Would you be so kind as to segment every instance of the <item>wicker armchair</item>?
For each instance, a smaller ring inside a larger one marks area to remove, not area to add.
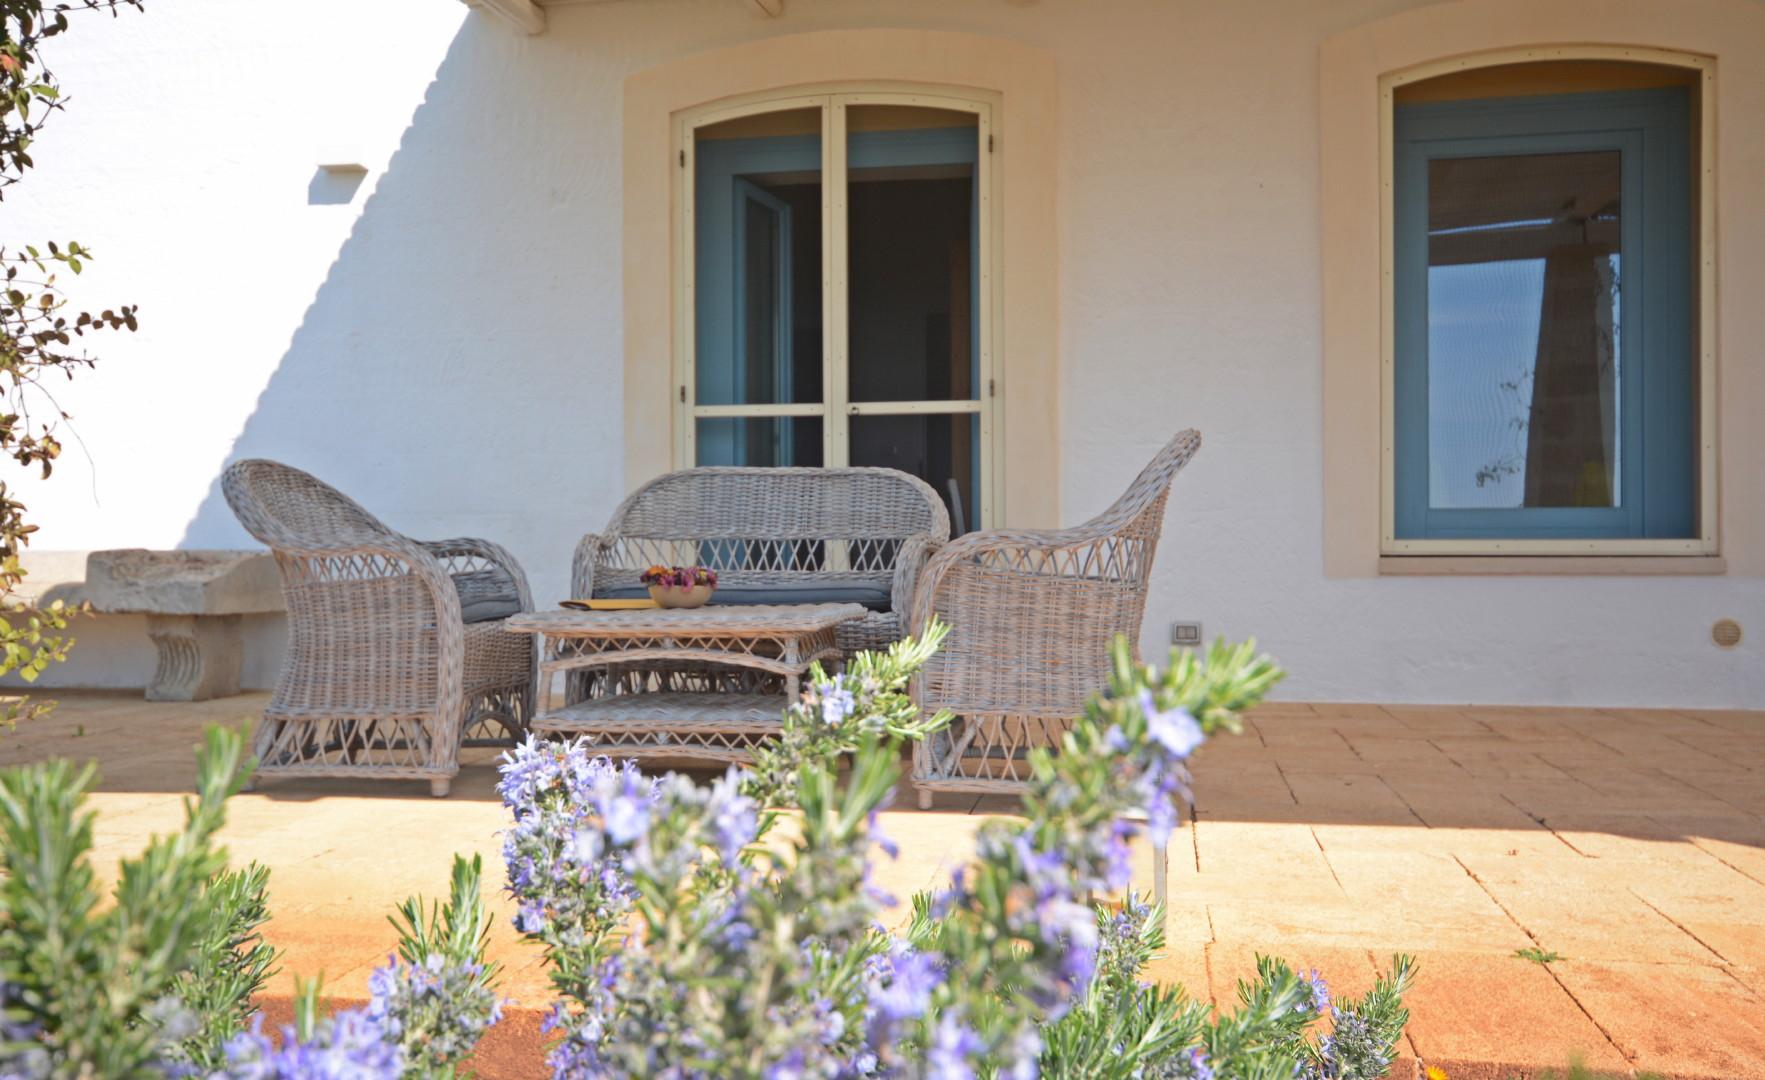
[[[572,580],[574,597],[599,598],[646,595],[638,577],[648,565],[703,565],[716,568],[720,583],[714,603],[852,601],[872,607],[868,616],[841,626],[837,640],[843,652],[885,648],[901,636],[908,604],[929,553],[949,540],[949,517],[942,501],[926,482],[898,470],[871,467],[811,468],[698,467],[668,473],[641,486],[616,509],[605,532],[584,536],[575,551]]]
[[[921,631],[935,614],[950,625],[950,637],[912,683],[913,698],[927,713],[949,708],[958,717],[946,733],[915,745],[913,776],[921,808],[930,808],[934,791],[995,792],[1020,791],[1030,776],[1027,754],[1031,747],[1056,745],[1088,698],[1106,685],[1108,643],[1119,633],[1137,640],[1170,484],[1200,445],[1200,433],[1186,429],[1169,442],[1108,510],[1081,526],[1053,531],[987,530],[959,537],[932,556],[922,574],[908,626]]]
[[[254,738],[260,775],[363,776],[430,780],[432,795],[447,795],[461,743],[505,742],[523,737],[533,701],[534,653],[531,637],[504,631],[505,616],[533,607],[523,570],[503,548],[483,540],[414,541],[390,529],[352,500],[305,472],[268,460],[244,460],[226,468],[222,486],[227,501],[245,528],[272,550],[280,569],[289,617],[289,644],[282,674]]]

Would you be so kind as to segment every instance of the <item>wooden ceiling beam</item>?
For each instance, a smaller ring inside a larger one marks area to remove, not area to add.
[[[546,24],[543,10],[532,0],[462,0],[468,7],[490,13],[507,21],[530,35],[536,35],[543,32]]]

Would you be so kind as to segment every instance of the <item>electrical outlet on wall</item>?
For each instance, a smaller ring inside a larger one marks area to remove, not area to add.
[[[1173,646],[1181,647],[1200,648],[1202,644],[1202,624],[1198,622],[1172,622],[1171,627],[1171,642]]]

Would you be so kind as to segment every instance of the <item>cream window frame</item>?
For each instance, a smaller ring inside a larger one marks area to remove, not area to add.
[[[966,88],[886,84],[826,84],[742,95],[680,111],[674,117],[672,148],[684,179],[674,187],[672,222],[675,241],[672,308],[673,468],[696,464],[696,420],[715,417],[820,417],[823,422],[823,464],[834,467],[849,464],[851,416],[965,414],[978,416],[981,489],[970,498],[977,517],[971,528],[988,528],[1004,520],[1004,474],[995,344],[1003,300],[998,283],[1001,202],[993,139],[1000,94]],[[945,401],[852,402],[847,388],[850,353],[848,313],[847,108],[868,105],[913,106],[974,114],[976,119],[977,291],[980,299],[974,312],[978,357],[977,398]],[[757,114],[818,107],[821,119],[822,214],[823,400],[806,404],[701,405],[696,402],[695,184],[695,132],[702,127]]]
[[[1620,46],[1570,45],[1502,49],[1430,61],[1379,76],[1380,274],[1380,555],[1392,556],[1712,556],[1718,554],[1716,171],[1715,58],[1677,50]],[[1396,90],[1403,85],[1458,71],[1510,64],[1562,60],[1628,61],[1686,68],[1696,71],[1700,90],[1697,143],[1698,196],[1696,301],[1698,396],[1698,536],[1686,539],[1398,539],[1395,534],[1395,120]]]

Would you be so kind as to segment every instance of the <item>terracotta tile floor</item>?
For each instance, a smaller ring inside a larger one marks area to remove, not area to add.
[[[1455,1080],[1526,1075],[1579,1058],[1619,1073],[1641,1068],[1681,1077],[1765,1077],[1765,713],[1280,705],[1258,711],[1243,737],[1216,739],[1196,759],[1196,819],[1172,843],[1170,950],[1154,974],[1227,1004],[1261,950],[1322,971],[1339,990],[1360,991],[1394,950],[1420,957],[1402,1076],[1419,1060],[1444,1065]],[[286,952],[277,994],[286,993],[290,973],[323,973],[340,999],[363,995],[366,975],[394,943],[384,915],[408,893],[444,891],[452,851],[483,852],[493,894],[500,875],[492,753],[472,752],[449,800],[432,800],[420,783],[273,782],[234,801],[225,838],[235,861],[260,860],[273,868],[271,941]],[[100,761],[96,844],[104,865],[175,823],[192,775],[190,748],[204,723],[248,721],[264,700],[252,695],[195,705],[148,704],[131,695],[70,694],[55,716],[0,738],[0,765],[65,754]],[[893,810],[884,824],[903,854],[880,868],[882,883],[900,895],[935,884],[964,853],[982,815],[1011,812],[1010,800],[945,797],[934,811]],[[524,1009],[498,1028],[479,1058],[487,1075],[538,1074],[534,1014]],[[524,1006],[546,999],[544,971],[502,922],[493,949],[508,970],[508,991]],[[1546,966],[1513,956],[1529,946],[1562,954]],[[1137,882],[1149,887],[1150,858],[1143,852]]]

